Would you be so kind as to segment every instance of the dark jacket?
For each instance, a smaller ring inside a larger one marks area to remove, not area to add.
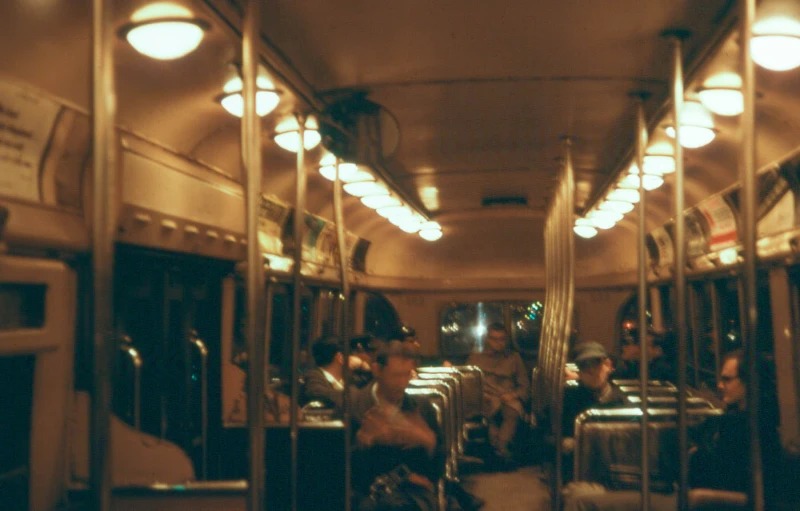
[[[575,421],[578,416],[585,411],[591,408],[610,408],[623,406],[625,402],[624,397],[615,386],[609,385],[609,393],[600,398],[598,394],[584,386],[579,384],[577,387],[566,387],[564,393],[562,416],[562,435],[566,438],[574,437]]]
[[[406,464],[411,471],[425,476],[435,484],[443,472],[444,450],[442,436],[437,424],[435,411],[430,404],[408,395],[404,397],[401,407],[403,413],[419,413],[431,429],[436,434],[437,444],[433,456],[429,456],[427,450],[423,447],[407,449],[398,446],[378,445],[363,449],[357,445],[355,438],[365,414],[376,404],[372,391],[374,383],[354,392],[352,404],[353,443],[352,464],[352,484],[354,489],[363,494],[368,494],[370,486],[376,477],[392,470],[400,464]]]
[[[343,391],[334,387],[332,383],[327,379],[320,368],[313,368],[306,371],[304,376],[305,380],[304,393],[304,402],[319,400],[334,407],[338,413],[341,411],[343,403]]]

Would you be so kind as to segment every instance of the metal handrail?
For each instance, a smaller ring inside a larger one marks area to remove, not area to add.
[[[446,381],[442,380],[437,380],[430,379],[426,380],[412,380],[409,384],[409,388],[425,389],[440,392],[445,399],[444,405],[446,414],[445,435],[445,441],[448,454],[447,464],[448,468],[448,478],[455,481],[458,477],[458,450],[456,446],[453,401],[453,391]]]
[[[260,511],[264,509],[266,499],[264,414],[265,362],[265,348],[262,340],[263,326],[260,320],[264,303],[263,258],[258,237],[259,210],[261,195],[262,172],[261,123],[256,111],[257,73],[260,32],[260,1],[248,0],[245,7],[242,38],[242,49],[243,115],[241,125],[241,143],[246,183],[246,229],[247,243],[246,316],[247,320],[246,331],[248,350],[247,406],[249,451],[248,464],[249,464],[247,506],[248,511]]]
[[[127,335],[123,335],[118,349],[129,357],[134,371],[133,394],[133,411],[132,415],[135,429],[141,430],[141,372],[143,361],[139,352],[133,344],[132,339]]]
[[[208,475],[208,357],[209,353],[205,344],[197,335],[196,330],[190,330],[189,341],[190,345],[196,348],[201,360],[201,374],[200,378],[201,392],[201,439],[202,465],[201,474],[203,479],[207,479]]]
[[[456,420],[454,431],[456,439],[456,446],[459,456],[464,456],[464,436],[462,433],[466,419],[464,412],[464,387],[462,381],[463,375],[459,370],[453,367],[421,367],[417,369],[417,377],[422,380],[429,379],[440,379],[453,383],[453,402],[455,410]]]

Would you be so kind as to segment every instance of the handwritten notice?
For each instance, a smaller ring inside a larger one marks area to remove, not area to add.
[[[40,192],[39,173],[43,157],[60,107],[57,103],[34,95],[20,87],[7,83],[0,82],[0,195],[10,196],[27,200],[40,201]]]

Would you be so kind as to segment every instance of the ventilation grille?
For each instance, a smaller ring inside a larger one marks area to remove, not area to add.
[[[505,196],[503,197],[486,197],[482,198],[482,207],[512,206],[527,206],[528,202],[527,198],[522,196]]]

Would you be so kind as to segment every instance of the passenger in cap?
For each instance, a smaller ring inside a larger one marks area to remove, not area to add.
[[[591,408],[619,406],[624,403],[623,395],[610,383],[609,379],[614,370],[613,363],[605,349],[600,343],[590,341],[582,343],[575,347],[573,360],[578,369],[578,385],[574,387],[566,387],[564,395],[562,421],[562,433],[564,438],[573,438],[575,419],[583,412]]]

